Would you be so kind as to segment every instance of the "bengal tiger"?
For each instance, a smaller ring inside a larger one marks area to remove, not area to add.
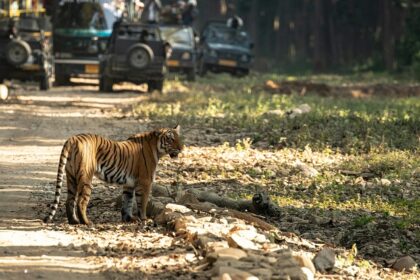
[[[106,182],[123,186],[123,192],[121,213],[123,222],[134,221],[132,214],[134,192],[136,196],[138,217],[142,220],[146,219],[146,208],[159,159],[168,153],[171,158],[177,158],[183,147],[180,138],[180,128],[178,124],[174,129],[165,128],[134,135],[123,141],[115,141],[93,134],[81,134],[70,137],[63,146],[59,162],[56,186],[55,199],[50,208],[50,213],[43,222],[50,222],[55,215],[59,204],[65,169],[68,191],[66,205],[66,215],[70,224],[83,224],[90,225],[91,223],[87,216],[86,212],[92,190],[92,180],[94,176]]]

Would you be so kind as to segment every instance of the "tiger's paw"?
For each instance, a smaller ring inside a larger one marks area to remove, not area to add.
[[[157,225],[154,220],[150,219],[143,219],[142,218],[141,223],[144,227],[146,229],[150,228],[151,227],[156,227]]]
[[[138,217],[127,215],[123,215],[122,218],[122,222],[129,223],[136,223],[140,222],[140,219]]]

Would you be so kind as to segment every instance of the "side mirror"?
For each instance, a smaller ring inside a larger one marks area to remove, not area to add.
[[[42,28],[40,31],[40,36],[41,40],[45,40],[45,32]]]

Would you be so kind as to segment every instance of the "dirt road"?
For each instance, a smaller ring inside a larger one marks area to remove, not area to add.
[[[174,97],[170,94],[145,94],[139,89],[119,89],[113,94],[99,94],[95,85],[78,85],[73,87],[54,88],[48,92],[38,92],[35,87],[20,88],[14,91],[7,103],[0,103],[0,280],[41,279],[98,279],[115,280],[138,279],[209,279],[216,270],[206,266],[203,251],[197,251],[192,242],[161,225],[157,226],[121,223],[119,210],[115,198],[121,193],[120,189],[95,180],[88,211],[94,226],[68,226],[62,202],[52,224],[41,223],[48,210],[47,204],[53,201],[58,160],[62,145],[69,136],[80,133],[95,133],[114,139],[124,139],[133,134],[150,129],[160,124],[159,120],[140,120],[133,116],[132,104],[146,107],[160,98]],[[239,192],[245,193],[259,185],[276,188],[285,182],[278,195],[301,198],[302,189],[296,187],[309,177],[302,175],[294,163],[304,161],[309,165],[332,175],[347,159],[344,155],[287,149],[278,150],[246,148],[250,143],[234,141],[248,136],[230,129],[220,131],[210,127],[204,128],[205,136],[202,127],[187,126],[183,131],[186,147],[177,162],[162,157],[156,177],[156,184],[176,191],[176,195],[189,188],[215,192],[222,196]],[[339,261],[331,277],[371,279],[418,279],[418,272],[406,275],[389,269],[389,261],[408,253],[418,262],[419,257],[416,234],[412,228],[398,230],[393,224],[398,217],[388,217],[380,227],[354,230],[354,221],[365,221],[367,212],[317,208],[313,206],[303,207],[282,207],[281,219],[268,220],[285,233],[272,246],[287,247],[296,254],[307,255],[312,259],[322,246],[334,244]],[[225,214],[216,216],[195,211],[193,217],[199,226],[197,215],[201,215],[203,228],[212,228],[213,222],[223,228],[228,224]],[[360,249],[357,262],[347,260],[354,258],[353,249],[343,247],[357,243]],[[367,189],[376,196],[375,186],[382,192],[382,182]],[[242,226],[245,221],[229,218],[229,226],[235,221]],[[323,274],[316,272],[316,279],[324,279]],[[66,200],[66,191],[64,187],[61,201]],[[273,274],[282,270],[272,267]],[[189,88],[177,86],[179,91]],[[192,233],[188,237],[197,241]],[[232,144],[226,146],[224,140]]]
[[[77,242],[75,236],[62,231],[53,230],[41,223],[39,213],[34,210],[35,202],[29,198],[38,192],[42,193],[49,189],[51,199],[61,145],[71,135],[84,132],[91,132],[118,139],[144,129],[136,120],[123,118],[117,120],[109,117],[118,115],[118,110],[131,107],[129,106],[145,97],[140,93],[98,94],[96,86],[79,86],[71,88],[55,88],[47,93],[37,91],[33,88],[18,89],[13,92],[7,103],[0,104],[0,279],[57,279],[58,272],[61,279],[86,279],[89,272],[89,279],[105,279],[105,275],[99,272],[103,264],[93,264],[88,262],[83,251],[72,249],[71,244]]]

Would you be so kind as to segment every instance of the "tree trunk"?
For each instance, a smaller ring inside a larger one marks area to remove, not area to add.
[[[327,66],[326,59],[326,50],[325,21],[324,4],[324,0],[314,0],[315,9],[314,26],[314,67],[315,71],[325,71]]]
[[[393,9],[392,0],[383,0],[383,16],[384,14],[383,23],[383,28],[384,32],[383,41],[383,49],[384,61],[386,70],[390,71],[394,71],[394,62],[395,44],[395,40],[393,32],[393,28],[392,11]]]

